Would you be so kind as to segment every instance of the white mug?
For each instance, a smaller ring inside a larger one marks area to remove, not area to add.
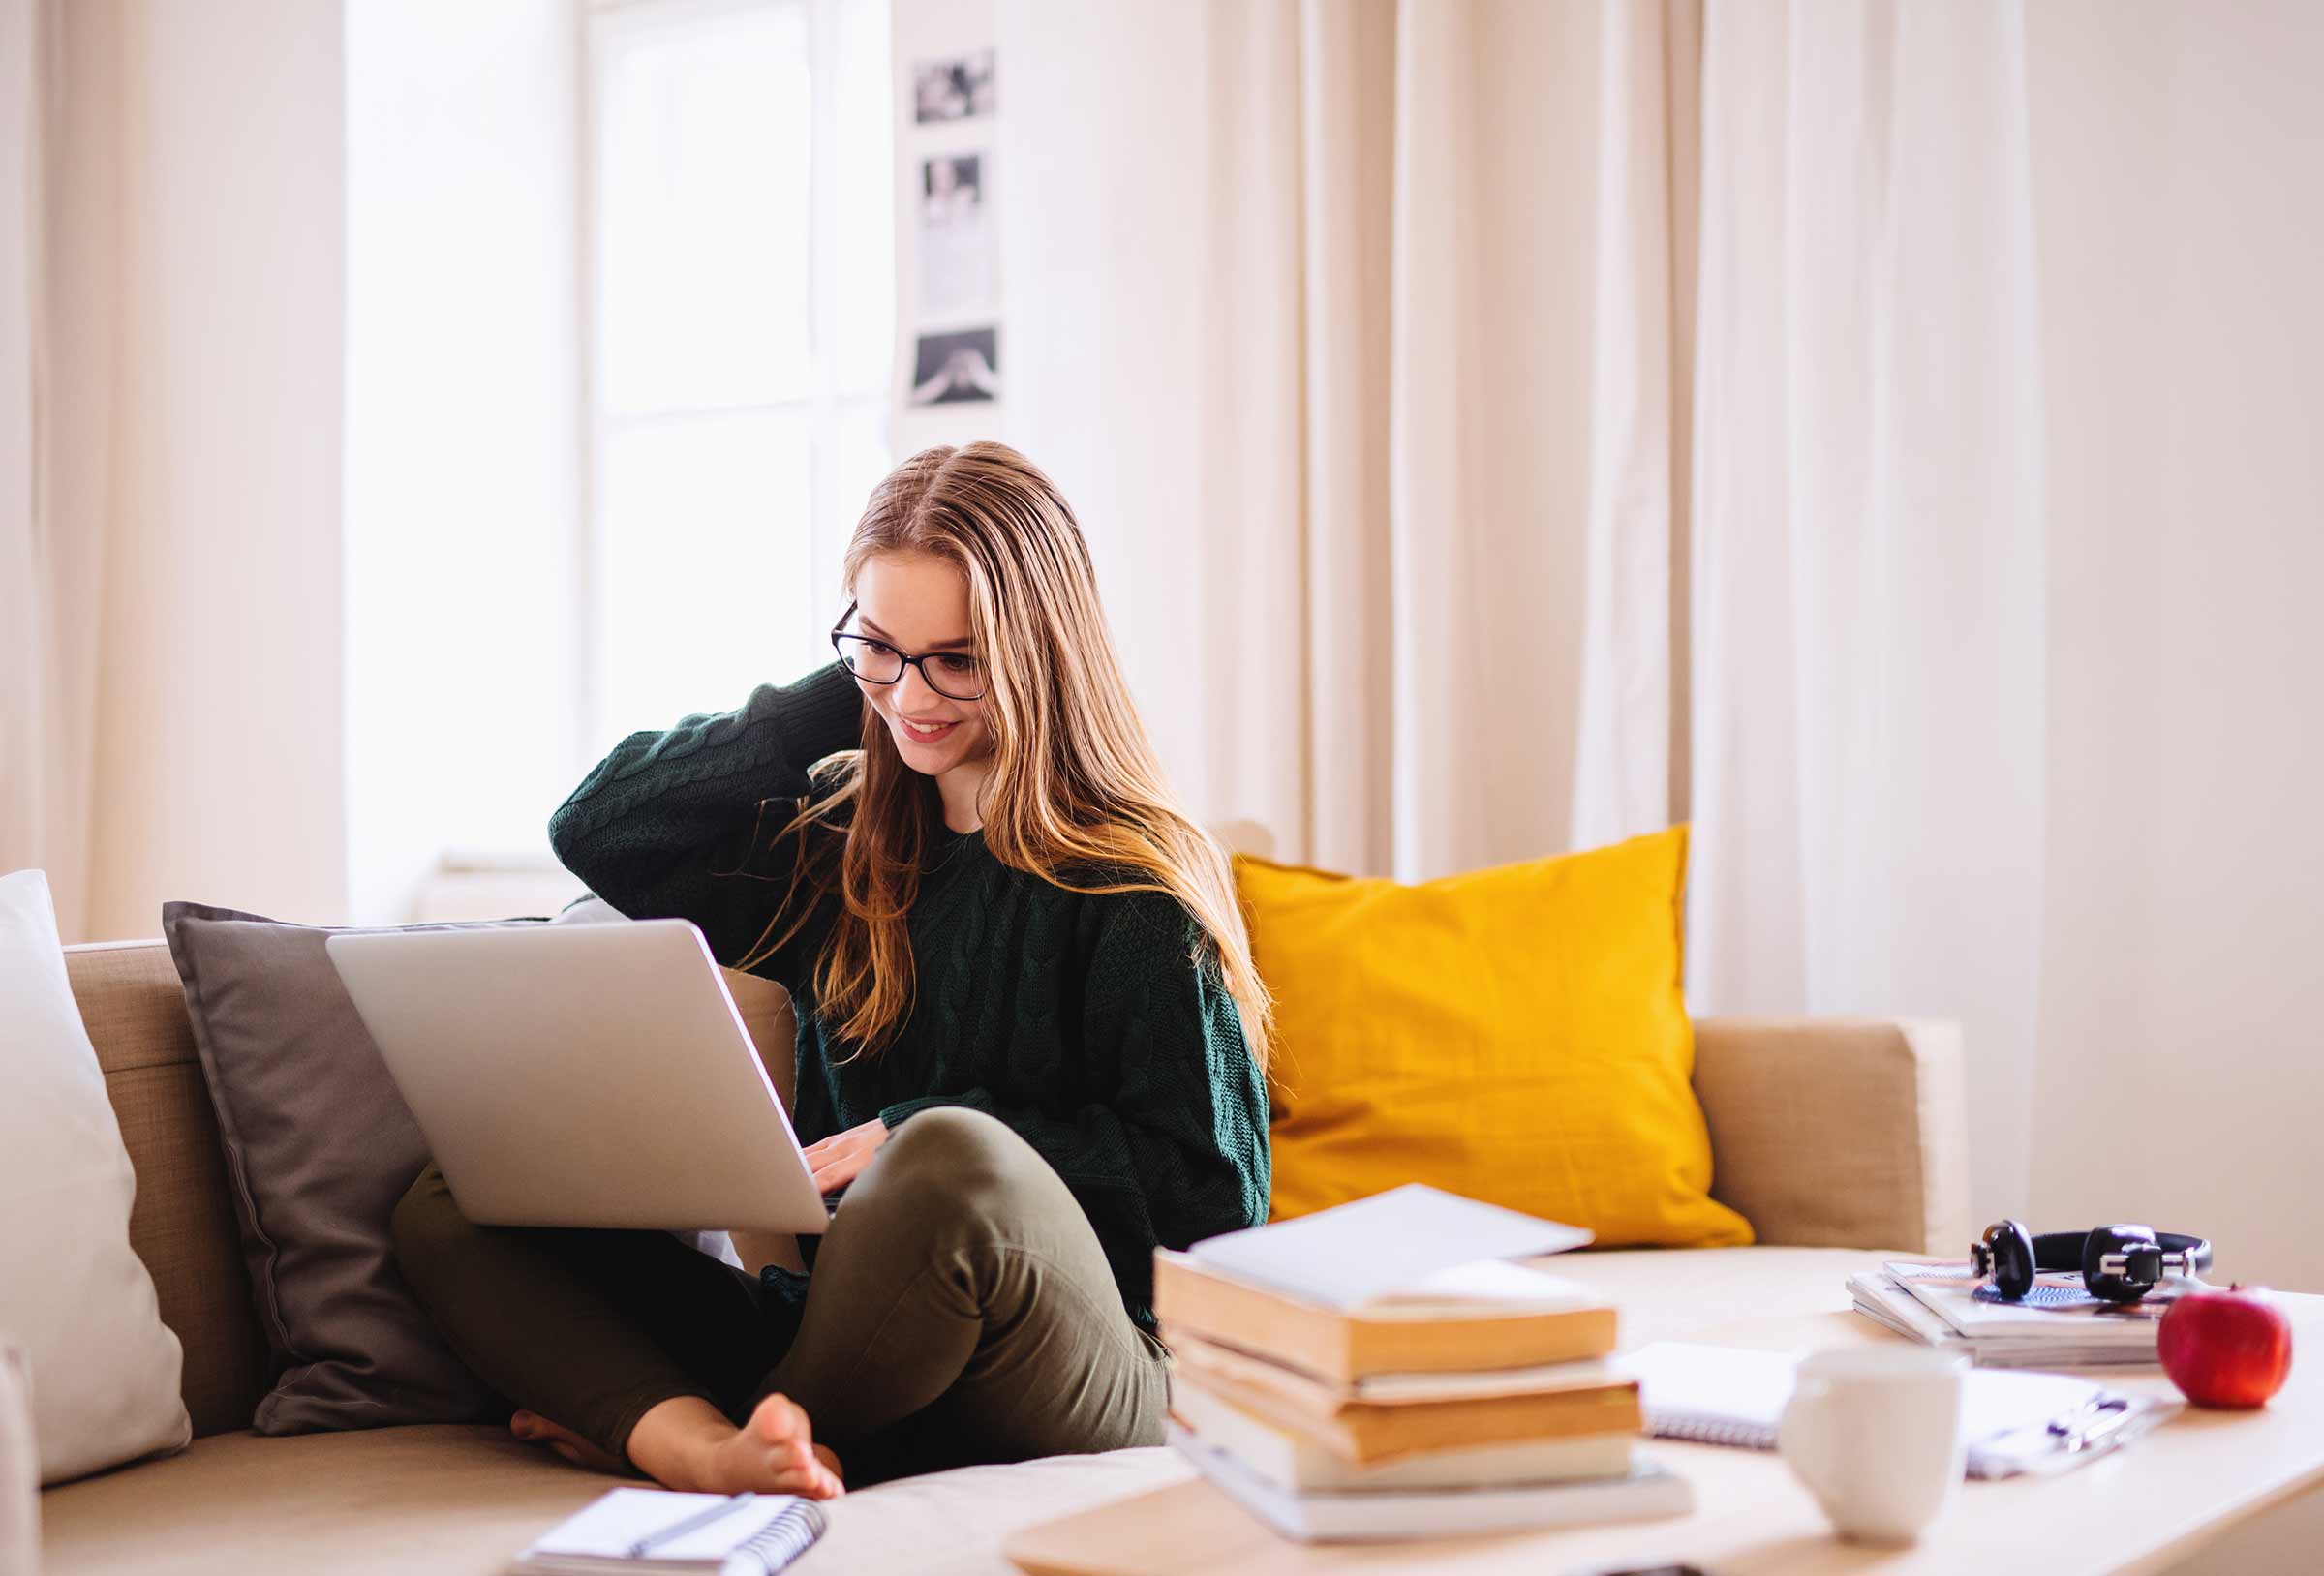
[[[1947,1507],[1963,1477],[1966,1446],[1962,1418],[1968,1362],[1964,1356],[1896,1345],[1843,1349],[1812,1354],[1801,1362],[1779,1430],[1779,1450],[1845,1538],[1890,1544],[1910,1543]]]
[[[39,1564],[39,1514],[40,1462],[33,1432],[30,1362],[26,1353],[17,1348],[0,1342],[0,1576],[36,1576]]]

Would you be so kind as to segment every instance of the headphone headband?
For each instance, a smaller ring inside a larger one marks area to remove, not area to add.
[[[2125,1232],[2129,1227],[2116,1227],[2088,1231],[2046,1233],[2034,1237],[2036,1269],[2046,1271],[2078,1271],[2084,1268],[2085,1250],[2091,1238],[2109,1232]],[[2177,1269],[2177,1273],[2196,1276],[2209,1270],[2213,1256],[2212,1244],[2202,1237],[2167,1232],[2150,1232],[2156,1250],[2186,1267]],[[2108,1248],[2108,1253],[2126,1257],[2128,1248]]]

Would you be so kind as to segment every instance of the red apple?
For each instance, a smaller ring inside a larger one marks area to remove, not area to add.
[[[2193,1290],[2174,1299],[2158,1329],[2158,1356],[2169,1379],[2194,1405],[2211,1408],[2250,1409],[2261,1407],[2282,1386],[2289,1368],[2292,1349],[2291,1323],[2261,1288],[2233,1287]]]

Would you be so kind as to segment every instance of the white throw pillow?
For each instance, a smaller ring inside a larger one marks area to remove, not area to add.
[[[95,1052],[72,994],[46,877],[35,868],[0,876],[0,1084],[8,1093],[0,1105],[0,1339],[22,1347],[29,1358],[42,1482],[50,1484],[190,1442],[193,1427],[180,1394],[182,1348],[160,1318],[154,1282],[129,1242],[128,1224],[136,1181]]]

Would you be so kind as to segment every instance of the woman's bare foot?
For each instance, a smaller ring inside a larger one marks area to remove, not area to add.
[[[555,1452],[576,1465],[597,1471],[627,1476],[632,1470],[627,1463],[619,1461],[574,1432],[535,1412],[519,1409],[510,1418],[510,1432],[521,1440],[547,1442]]]
[[[674,1490],[729,1494],[747,1491],[791,1494],[818,1500],[834,1498],[844,1492],[840,1460],[828,1447],[812,1443],[808,1413],[789,1398],[774,1393],[760,1400],[747,1423],[739,1430],[708,1401],[693,1395],[673,1398],[651,1407],[633,1427],[625,1446],[631,1461],[651,1477]]]
[[[789,1493],[815,1499],[832,1499],[843,1492],[838,1459],[827,1447],[811,1444],[809,1414],[786,1397],[773,1393],[760,1401],[746,1424],[711,1450],[707,1470],[711,1491],[730,1494],[750,1490],[763,1493]]]

